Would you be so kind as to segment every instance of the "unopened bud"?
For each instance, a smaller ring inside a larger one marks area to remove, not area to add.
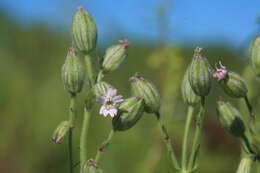
[[[133,95],[143,97],[145,104],[145,111],[149,113],[158,113],[160,108],[160,96],[158,91],[156,87],[152,83],[141,76],[142,75],[137,74],[130,78],[131,83],[131,87]]]
[[[124,61],[127,56],[127,49],[129,45],[128,41],[120,41],[118,45],[115,45],[108,48],[105,53],[102,65],[104,72],[109,72],[114,70],[118,68],[123,61]]]
[[[234,72],[230,71],[227,70],[226,67],[221,64],[219,68],[216,67],[216,71],[213,76],[218,79],[218,81],[225,93],[231,97],[237,98],[246,97],[248,90],[246,84],[242,78],[241,76]]]
[[[200,97],[195,94],[190,85],[188,78],[189,72],[189,68],[188,68],[184,76],[182,83],[181,92],[182,90],[182,96],[185,103],[191,106],[196,106],[200,101]]]
[[[206,96],[209,94],[211,86],[211,67],[207,59],[201,55],[201,50],[203,49],[198,47],[194,50],[194,54],[193,58],[189,71],[189,79],[190,85],[194,92],[199,96]]]
[[[112,123],[114,130],[119,131],[124,131],[129,129],[135,125],[140,119],[142,116],[144,112],[144,102],[143,98],[139,97],[132,97],[127,99],[120,105],[119,110],[119,115],[114,117],[112,121]]]
[[[97,30],[96,25],[92,16],[87,11],[82,8],[79,8],[76,13],[73,19],[72,24],[72,36],[73,44],[77,50],[87,53],[88,53],[95,49],[96,45],[97,35]]]
[[[97,83],[96,83],[93,88],[93,91],[96,97],[98,98],[102,96],[106,95],[108,88],[114,88],[114,87],[106,82],[102,81]]]
[[[229,103],[221,101],[220,102],[219,100],[217,109],[218,115],[220,122],[224,129],[226,129],[228,132],[237,137],[241,137],[243,136],[245,131],[245,127],[244,122],[241,115],[239,111]]]
[[[253,42],[251,48],[251,60],[253,68],[257,76],[260,77],[260,37],[259,34]]]
[[[104,173],[104,171],[100,168],[99,167],[96,162],[96,161],[92,159],[88,159],[90,160],[87,160],[84,164],[82,168],[81,173]]]
[[[76,94],[79,93],[82,89],[84,83],[85,77],[85,68],[84,63],[83,63],[81,58],[76,55],[76,52],[74,48],[70,48],[68,54],[66,58],[65,63],[62,68],[62,77],[65,89],[72,94]]]
[[[60,123],[54,132],[52,138],[51,137],[52,143],[53,141],[56,145],[57,144],[61,143],[63,139],[68,131],[70,127],[70,123],[68,121],[64,121]]]

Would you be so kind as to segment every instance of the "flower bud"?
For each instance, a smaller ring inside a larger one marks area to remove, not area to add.
[[[184,76],[182,83],[181,92],[182,90],[182,95],[184,102],[188,104],[190,106],[196,106],[200,101],[200,97],[195,94],[190,85],[188,78],[189,72],[189,68],[188,68]]]
[[[254,70],[258,77],[260,77],[260,37],[259,34],[253,42],[251,48],[251,62]]]
[[[201,55],[201,50],[203,49],[198,47],[194,50],[194,54],[193,58],[189,71],[189,79],[190,85],[194,92],[199,96],[207,96],[209,93],[211,86],[211,67],[206,58]]]
[[[129,129],[135,125],[142,116],[142,115],[144,111],[144,102],[143,98],[139,97],[132,97],[127,99],[120,105],[119,110],[119,115],[114,117],[112,121],[112,123],[114,130],[119,131],[124,131]]]
[[[229,103],[224,102],[219,100],[217,110],[219,119],[221,124],[228,132],[237,137],[241,137],[243,136],[245,131],[245,127],[244,122],[241,115],[239,111]]]
[[[96,25],[93,18],[87,11],[82,8],[79,8],[76,13],[73,19],[72,24],[72,36],[73,44],[77,50],[87,53],[88,53],[95,49],[96,45],[97,35],[97,30]]]
[[[149,113],[158,113],[160,108],[160,97],[159,93],[154,85],[150,82],[138,74],[137,74],[130,78],[131,83],[131,87],[133,95],[142,97],[144,98],[145,106],[145,111]]]
[[[85,162],[81,171],[81,173],[104,173],[104,171],[100,168],[99,167],[96,162],[95,160],[91,159],[89,159],[89,160]]]
[[[77,56],[74,48],[70,48],[68,54],[66,58],[65,63],[62,68],[62,77],[65,89],[72,94],[76,94],[80,92],[82,89],[84,83],[85,77],[85,68],[84,63],[83,63],[81,58]]]
[[[242,78],[241,76],[234,72],[230,71],[227,70],[225,66],[223,66],[220,62],[220,68],[216,67],[216,71],[213,76],[218,79],[218,81],[220,85],[225,92],[225,93],[231,97],[237,98],[246,97],[248,90],[246,84]]]
[[[113,85],[111,85],[106,82],[102,81],[97,83],[96,83],[93,88],[93,91],[96,97],[98,98],[102,96],[106,95],[106,93],[109,87],[110,88],[115,88],[111,86]]]
[[[61,143],[66,134],[70,127],[70,123],[68,121],[64,121],[60,123],[54,132],[52,138],[51,137],[52,143],[53,141],[56,145],[57,144]]]
[[[110,72],[118,68],[120,64],[124,61],[127,56],[127,49],[129,45],[128,41],[120,41],[118,45],[115,45],[108,48],[105,53],[102,65],[104,72]]]

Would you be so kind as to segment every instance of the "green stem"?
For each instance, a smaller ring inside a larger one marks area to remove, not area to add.
[[[85,55],[86,70],[86,73],[89,75],[87,77],[89,78],[90,84],[92,87],[94,84],[94,76],[93,65],[92,64],[90,55],[86,54],[88,55]]]
[[[70,127],[68,134],[68,156],[69,160],[68,158],[69,164],[69,172],[72,173],[73,173],[73,159],[72,144],[72,130]]]
[[[189,170],[193,170],[195,169],[195,165],[198,157],[198,153],[200,148],[200,139],[202,127],[203,119],[204,121],[205,107],[205,97],[201,97],[201,105],[199,113],[196,119],[196,127],[194,136],[193,141],[191,155],[190,154],[189,162],[188,166]]]
[[[255,121],[255,116],[252,105],[251,105],[249,100],[247,96],[244,98],[244,99],[249,112],[251,119],[251,121]]]
[[[185,125],[184,134],[183,140],[182,151],[182,170],[185,172],[187,168],[187,149],[188,145],[187,145],[189,134],[190,129],[191,125],[192,117],[194,108],[191,106],[189,106],[188,109],[186,121]]]
[[[114,135],[115,131],[112,129],[109,134],[107,138],[101,145],[98,149],[97,153],[95,157],[95,160],[97,164],[101,158],[101,156],[109,145],[110,145],[112,138]]]
[[[156,115],[160,129],[165,140],[164,139],[165,143],[168,153],[168,155],[173,164],[173,167],[177,170],[181,169],[180,168],[178,161],[175,155],[175,152],[174,152],[170,137],[166,128],[163,124],[161,120],[160,115],[158,112]]]
[[[81,171],[83,167],[85,162],[86,162],[87,158],[87,138],[89,126],[90,116],[91,118],[89,110],[88,111],[86,107],[84,110],[84,117],[82,125],[81,135],[80,138],[80,165]]]
[[[71,94],[70,100],[69,111],[69,119],[70,127],[68,137],[68,153],[69,163],[69,167],[70,173],[73,173],[73,150],[72,139],[73,133],[72,129],[74,128],[75,112],[75,100],[76,96],[75,94]]]
[[[237,170],[236,173],[250,173],[253,161],[253,160],[250,156],[246,156],[242,158],[239,165]]]

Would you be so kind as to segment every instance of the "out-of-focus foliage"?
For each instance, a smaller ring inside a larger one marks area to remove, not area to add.
[[[68,95],[63,87],[60,74],[61,67],[64,62],[67,51],[71,41],[61,33],[56,33],[41,25],[21,26],[9,21],[6,17],[0,16],[0,72],[1,76],[0,85],[0,172],[17,173],[28,173],[33,172],[42,173],[67,172],[67,162],[66,141],[59,145],[55,145],[50,142],[51,135],[57,124],[66,119],[68,112]],[[133,42],[129,49],[129,55],[125,63],[108,77],[108,81],[118,89],[120,93],[126,97],[130,96],[129,77],[136,72],[140,72],[153,81],[158,87],[161,93],[163,104],[161,109],[163,110],[162,117],[169,129],[175,149],[179,154],[183,132],[183,125],[186,112],[186,107],[181,98],[180,85],[185,71],[191,59],[194,47],[182,45],[176,45],[160,49],[154,46]],[[118,132],[112,142],[101,163],[101,167],[109,173],[162,173],[170,172],[166,157],[166,152],[156,122],[155,117],[145,114],[137,125],[127,132]],[[215,102],[220,95],[226,97],[219,87],[213,88],[207,101],[207,113],[201,153],[199,172],[222,173],[234,172],[239,160],[239,141],[225,132],[216,120],[215,107]],[[226,45],[211,45],[204,47],[205,53],[212,65],[220,58],[233,70],[241,74],[245,61],[238,58],[234,50]],[[88,143],[90,155],[94,156],[98,146],[108,133],[111,127],[111,119],[99,116],[94,109],[93,113]],[[84,93],[81,93],[77,99],[77,120],[74,134],[79,134],[82,117]],[[251,87],[255,88],[254,92],[258,91],[257,87],[252,76],[249,83],[249,93],[254,105],[258,107],[259,94],[253,94]],[[79,135],[74,138],[74,153],[78,153]],[[105,50],[101,49],[92,56],[103,56]],[[75,162],[80,157],[75,154]]]

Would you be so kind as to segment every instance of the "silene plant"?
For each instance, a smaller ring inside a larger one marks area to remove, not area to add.
[[[187,104],[187,113],[183,138],[181,157],[177,159],[172,143],[169,132],[164,124],[161,120],[160,107],[160,95],[155,85],[149,80],[137,73],[132,76],[129,81],[131,85],[132,96],[129,98],[124,98],[115,87],[103,80],[104,76],[117,69],[127,57],[127,52],[129,45],[127,40],[118,41],[119,43],[108,48],[99,63],[99,69],[96,71],[94,65],[96,60],[89,54],[95,50],[97,42],[97,28],[94,20],[90,13],[80,7],[73,18],[71,31],[72,41],[72,46],[68,50],[64,65],[62,67],[62,78],[64,86],[70,97],[69,114],[68,120],[62,121],[57,127],[52,136],[52,141],[56,144],[61,143],[66,135],[68,142],[68,155],[69,165],[68,172],[73,173],[75,166],[72,141],[75,118],[76,117],[75,102],[76,97],[82,90],[84,84],[86,91],[84,113],[82,123],[82,127],[79,144],[80,158],[80,173],[104,173],[103,169],[100,168],[99,163],[102,155],[109,145],[114,134],[119,131],[125,131],[133,127],[142,117],[143,113],[153,114],[157,122],[163,137],[170,163],[171,172],[187,173],[191,173],[196,171],[199,165],[199,158],[201,143],[201,137],[206,109],[205,104],[209,93],[210,93],[212,80],[216,80],[219,85],[228,96],[239,99],[243,99],[248,109],[248,115],[242,115],[237,108],[230,103],[220,99],[216,104],[217,116],[220,123],[227,132],[236,137],[241,139],[241,160],[237,169],[236,173],[250,173],[253,164],[259,164],[260,156],[260,140],[259,129],[256,125],[255,113],[248,97],[248,90],[247,85],[241,76],[229,69],[220,62],[213,68],[202,53],[202,48],[195,48],[193,58],[183,78],[182,85],[182,94],[184,102]],[[111,117],[112,128],[104,142],[98,148],[95,157],[89,158],[87,151],[87,138],[92,109],[95,104],[99,105],[99,114],[104,117]],[[260,76],[260,36],[257,36],[251,47],[251,60],[253,69],[258,77]],[[193,125],[195,129],[192,139],[190,135]],[[191,147],[187,139],[191,139]]]

